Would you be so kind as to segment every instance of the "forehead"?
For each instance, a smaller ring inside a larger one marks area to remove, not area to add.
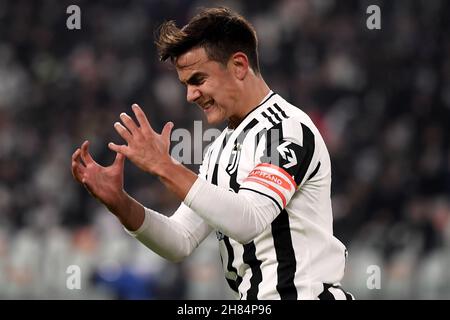
[[[203,72],[208,73],[208,71],[212,71],[211,68],[214,68],[217,62],[210,60],[204,48],[194,48],[183,54],[178,57],[175,61],[175,66],[179,77],[182,82],[189,78],[193,74],[197,72]]]
[[[181,55],[175,60],[175,64],[176,68],[181,70],[194,68],[199,66],[203,64],[208,61],[209,61],[208,57],[204,48],[194,48]]]

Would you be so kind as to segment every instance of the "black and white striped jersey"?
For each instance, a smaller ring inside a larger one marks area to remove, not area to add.
[[[346,248],[333,234],[330,191],[331,187],[331,170],[329,153],[319,132],[311,120],[303,111],[287,102],[276,93],[271,92],[264,101],[250,113],[246,117],[236,129],[226,128],[208,149],[200,169],[200,176],[213,184],[236,193],[251,194],[253,199],[270,199],[279,213],[267,228],[248,243],[242,244],[216,230],[225,277],[228,283],[240,299],[316,299],[324,289],[324,284],[339,284],[344,274],[346,255]]]

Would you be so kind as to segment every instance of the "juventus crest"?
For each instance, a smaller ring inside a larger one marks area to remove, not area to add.
[[[228,165],[226,169],[226,171],[230,176],[234,174],[236,171],[237,170],[241,154],[241,147],[242,149],[241,143],[237,142],[234,147],[232,151],[230,156],[230,160]]]

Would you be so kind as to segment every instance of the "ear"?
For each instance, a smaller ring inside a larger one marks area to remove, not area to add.
[[[236,78],[240,79],[238,80],[243,80],[247,75],[249,71],[249,63],[248,58],[245,53],[241,52],[235,52],[231,57],[229,61],[231,69]]]

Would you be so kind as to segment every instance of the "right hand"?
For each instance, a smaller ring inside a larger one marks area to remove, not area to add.
[[[72,156],[72,174],[75,180],[82,184],[89,192],[93,196],[101,202],[113,212],[120,206],[119,201],[125,193],[123,189],[123,180],[125,156],[119,153],[117,153],[115,160],[111,166],[103,167],[94,161],[88,150],[89,142],[85,141],[80,148],[75,151]]]

